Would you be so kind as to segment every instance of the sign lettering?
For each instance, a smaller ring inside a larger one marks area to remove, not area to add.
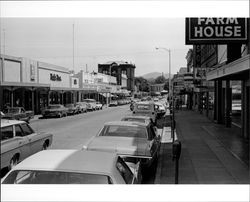
[[[53,81],[62,81],[61,76],[57,75],[59,74],[54,74],[50,73],[50,80]]]
[[[243,43],[247,42],[248,36],[248,18],[186,18],[186,44],[225,44],[234,42]]]

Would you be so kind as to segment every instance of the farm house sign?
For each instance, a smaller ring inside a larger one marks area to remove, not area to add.
[[[221,44],[236,43],[234,42],[241,43],[246,43],[248,35],[248,18],[186,18],[186,44]]]

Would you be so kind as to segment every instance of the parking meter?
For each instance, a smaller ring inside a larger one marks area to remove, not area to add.
[[[175,130],[176,125],[176,121],[174,120],[172,120],[171,125],[172,129]]]
[[[179,167],[179,160],[181,152],[181,142],[177,140],[175,141],[174,141],[172,149],[173,157],[173,161],[175,161],[175,184],[178,184]]]
[[[177,140],[173,143],[172,149],[173,159],[174,160],[179,160],[181,152],[181,142]]]

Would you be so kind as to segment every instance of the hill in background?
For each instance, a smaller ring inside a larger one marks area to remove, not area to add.
[[[141,76],[142,77],[148,80],[148,81],[152,81],[156,79],[157,77],[162,76],[162,73],[158,72],[150,72],[152,73],[148,73]],[[169,78],[169,74],[167,73],[168,74],[164,74],[164,76],[167,80]],[[174,75],[171,75],[171,79],[173,76]]]

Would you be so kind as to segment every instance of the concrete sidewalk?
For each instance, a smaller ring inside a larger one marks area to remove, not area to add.
[[[182,144],[181,157],[179,163],[179,184],[249,184],[249,142],[240,137],[235,128],[228,129],[223,126],[214,123],[205,117],[205,116],[193,111],[182,110],[176,113],[176,128],[178,137]],[[175,163],[172,160],[172,143],[163,143],[161,149],[156,175],[155,184],[174,184]]]

